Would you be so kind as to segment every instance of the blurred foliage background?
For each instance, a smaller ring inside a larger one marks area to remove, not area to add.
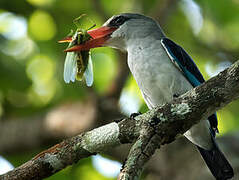
[[[124,12],[136,12],[151,16],[158,20],[167,35],[183,47],[193,58],[206,79],[215,75],[238,59],[239,55],[239,0],[219,0],[215,1],[197,0],[116,0],[112,1],[104,0],[28,0],[23,1],[15,0],[0,0],[0,127],[8,127],[7,124],[17,122],[31,124],[32,117],[40,116],[63,104],[70,104],[77,101],[82,102],[89,98],[94,98],[95,94],[99,98],[107,96],[114,89],[112,83],[116,78],[122,63],[126,63],[125,56],[115,50],[108,48],[100,48],[92,50],[92,56],[94,68],[94,84],[92,88],[86,87],[84,83],[65,84],[63,80],[63,69],[65,54],[63,50],[67,47],[56,42],[68,34],[70,29],[74,29],[73,19],[85,13],[100,27],[106,19],[113,15]],[[47,179],[112,179],[114,175],[107,176],[98,171],[91,157]],[[144,112],[146,109],[136,84],[132,77],[127,75],[127,69],[125,71],[127,79],[119,99],[119,105],[124,115],[139,111]],[[239,130],[239,104],[237,100],[219,112],[219,128],[221,135]],[[26,151],[13,150],[0,152],[6,158],[16,167],[29,159],[42,150],[56,142],[49,141],[49,144],[45,144]],[[8,139],[11,144],[11,137],[6,137],[2,130],[0,139]],[[29,126],[30,130],[35,131],[38,127]],[[21,129],[23,136],[27,132]],[[15,130],[7,129],[11,132]]]

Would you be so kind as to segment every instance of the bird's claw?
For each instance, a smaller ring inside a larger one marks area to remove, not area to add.
[[[136,113],[132,113],[130,116],[130,119],[133,119],[137,116],[143,114],[140,112]]]

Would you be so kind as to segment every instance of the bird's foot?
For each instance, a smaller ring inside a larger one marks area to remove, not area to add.
[[[136,113],[132,113],[130,116],[130,119],[133,119],[137,116],[143,114],[140,112]]]
[[[114,120],[114,122],[118,123],[125,119],[126,118],[122,118]]]

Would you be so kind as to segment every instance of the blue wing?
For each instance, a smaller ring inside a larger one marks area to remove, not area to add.
[[[196,65],[192,59],[186,52],[183,48],[179,46],[168,38],[163,38],[161,41],[162,45],[166,51],[173,63],[177,66],[187,79],[192,85],[194,87],[198,86],[205,81],[202,75]],[[218,123],[216,113],[208,117],[208,119],[213,130],[213,134],[218,131],[217,127]]]

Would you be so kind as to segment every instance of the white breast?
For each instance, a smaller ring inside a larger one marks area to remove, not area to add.
[[[172,100],[174,94],[180,95],[192,88],[192,86],[170,60],[167,54],[162,47],[160,41],[159,41],[144,47],[140,43],[132,49],[128,51],[128,64],[131,71],[142,93],[145,98],[147,105],[151,108],[164,103]]]
[[[128,64],[131,71],[140,89],[145,101],[149,108],[152,108],[159,105],[169,102],[173,99],[174,95],[179,95],[183,94],[189,90],[193,88],[192,86],[184,76],[178,69],[171,61],[168,56],[166,52],[162,47],[160,41],[154,41],[154,43],[149,43],[145,43],[145,41],[140,41],[130,48],[128,48]],[[209,128],[209,121],[205,120],[194,126],[184,134],[190,141],[206,149],[210,149],[212,145],[211,142],[211,138]],[[148,46],[144,45],[148,44]]]

